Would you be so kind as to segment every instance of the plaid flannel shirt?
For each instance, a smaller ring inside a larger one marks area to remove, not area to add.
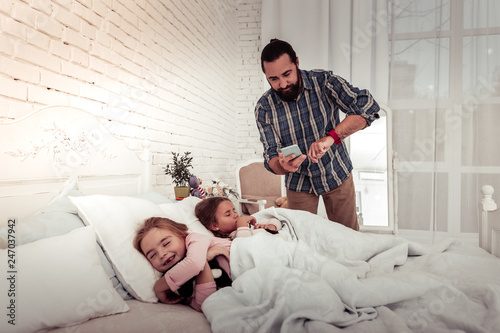
[[[274,172],[269,166],[269,161],[279,155],[281,147],[297,144],[303,153],[307,155],[310,145],[325,136],[340,123],[339,110],[349,115],[359,115],[365,118],[368,126],[379,117],[378,112],[380,108],[368,90],[361,90],[352,86],[345,80],[329,71],[316,70],[310,71],[300,70],[303,87],[297,99],[291,102],[285,102],[271,89],[262,95],[255,108],[255,116],[260,135],[260,139],[264,147],[264,164],[269,171]],[[341,145],[333,145],[317,163],[312,163],[307,157],[296,172],[287,174],[285,178],[286,186],[291,191],[314,193],[318,195],[328,192],[341,185],[352,171],[352,163],[345,145],[342,141]]]

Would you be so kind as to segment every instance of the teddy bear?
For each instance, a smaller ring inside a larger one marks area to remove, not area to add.
[[[232,281],[227,272],[222,269],[219,264],[217,259],[215,258],[208,262],[211,269],[214,280],[218,289],[223,288],[227,286],[231,286]],[[183,297],[190,297],[194,294],[195,282],[197,276],[195,276],[189,280],[178,288],[178,290],[174,293]],[[173,266],[170,269],[180,262],[183,260],[181,260]]]
[[[189,185],[191,188],[190,192],[191,196],[194,196],[200,198],[205,198],[206,194],[204,190],[200,186],[202,182],[198,177],[192,174],[189,179]]]
[[[278,198],[275,202],[278,207],[281,208],[288,208],[287,197],[285,196]]]

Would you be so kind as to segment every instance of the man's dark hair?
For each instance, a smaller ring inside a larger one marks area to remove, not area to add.
[[[284,54],[288,54],[292,63],[297,64],[297,58],[296,54],[291,45],[287,42],[277,39],[271,39],[269,43],[263,48],[261,55],[261,67],[263,72],[265,73],[264,66],[264,61],[268,62],[272,62],[276,60]]]

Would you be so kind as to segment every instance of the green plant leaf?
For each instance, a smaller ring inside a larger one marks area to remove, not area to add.
[[[165,174],[171,176],[173,181],[176,186],[188,186],[189,179],[191,174],[190,169],[192,167],[192,163],[193,157],[191,156],[191,152],[187,151],[181,157],[181,153],[172,152],[173,158],[172,163],[166,165],[165,169]]]

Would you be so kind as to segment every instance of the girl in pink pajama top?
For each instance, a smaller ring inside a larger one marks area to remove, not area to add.
[[[281,223],[278,219],[274,218],[257,221],[255,217],[251,216],[241,216],[237,213],[232,201],[224,197],[210,197],[198,203],[195,208],[195,215],[205,227],[218,237],[233,239],[239,237],[247,237],[259,232],[264,232],[277,233],[282,227]]]
[[[145,221],[143,226],[139,229],[134,240],[134,247],[143,254],[156,270],[166,274],[155,283],[154,289],[156,295],[162,303],[176,303],[184,301],[196,310],[201,312],[201,306],[204,300],[217,290],[216,284],[210,268],[208,262],[216,257],[220,267],[230,276],[229,260],[230,240],[193,233],[188,234],[186,225],[161,217],[154,217]],[[196,276],[194,296],[187,299],[175,294],[181,286]]]

